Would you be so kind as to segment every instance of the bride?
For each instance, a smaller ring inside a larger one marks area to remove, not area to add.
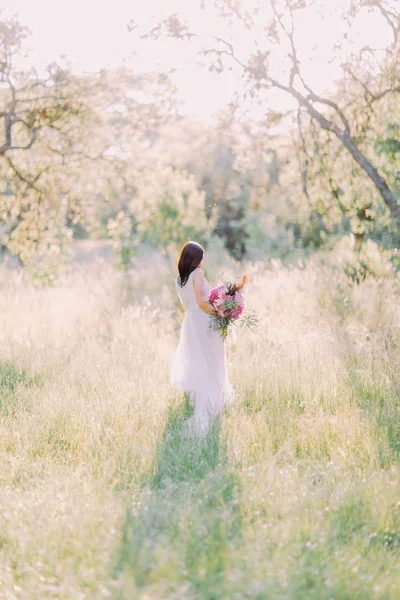
[[[171,373],[171,384],[187,393],[194,408],[194,414],[189,423],[189,428],[196,434],[202,434],[206,433],[213,417],[221,414],[225,404],[233,399],[233,391],[228,378],[224,343],[218,332],[211,330],[209,326],[210,315],[214,315],[214,310],[208,300],[209,294],[209,286],[202,269],[204,250],[200,245],[194,242],[188,242],[183,248],[179,259],[178,268],[179,273],[175,281],[178,295],[186,311],[181,331],[179,344],[174,356]]]

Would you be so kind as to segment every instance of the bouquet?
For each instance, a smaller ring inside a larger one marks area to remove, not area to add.
[[[218,331],[223,339],[226,340],[229,331],[233,329],[235,322],[240,320],[242,325],[246,325],[250,328],[258,322],[254,315],[243,316],[245,306],[243,292],[245,286],[248,281],[248,277],[246,273],[239,283],[228,283],[212,289],[209,295],[209,301],[214,309],[216,314],[211,317],[210,322],[210,326],[214,331]]]

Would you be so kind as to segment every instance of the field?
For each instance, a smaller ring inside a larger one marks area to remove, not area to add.
[[[286,268],[279,263],[250,265],[249,302],[261,320],[257,332],[239,331],[237,346],[228,345],[229,370],[238,400],[203,441],[182,435],[189,410],[183,397],[169,386],[169,367],[182,316],[171,283],[174,271],[161,260],[150,270],[146,263],[136,265],[128,281],[105,263],[82,266],[55,288],[39,289],[18,272],[0,269],[0,599],[188,599],[399,600],[400,590],[400,279],[369,279],[355,286],[342,274],[315,261]]]

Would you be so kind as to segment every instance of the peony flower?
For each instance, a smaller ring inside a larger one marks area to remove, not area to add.
[[[235,321],[239,320],[243,314],[245,303],[243,293],[243,289],[249,279],[246,273],[238,284],[221,285],[211,290],[209,297],[209,301],[217,314],[212,317],[211,326],[214,331],[219,331],[224,341],[228,334],[229,328],[233,326]],[[244,317],[241,321],[246,322],[254,321],[253,317]]]
[[[214,304],[213,303],[218,300],[222,292],[222,291],[226,289],[225,286],[221,285],[211,290],[209,298],[210,303]]]

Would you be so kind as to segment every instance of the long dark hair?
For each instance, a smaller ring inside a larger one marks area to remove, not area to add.
[[[187,282],[190,275],[199,265],[202,262],[204,254],[204,250],[201,245],[195,242],[189,242],[184,245],[181,253],[178,264],[178,269],[180,277],[180,285],[183,287]]]

